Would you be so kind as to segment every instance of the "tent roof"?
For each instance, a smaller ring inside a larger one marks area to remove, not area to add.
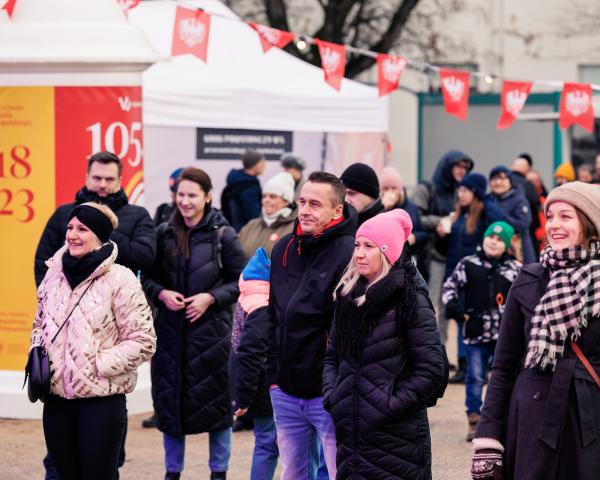
[[[59,65],[77,65],[77,70],[84,70],[86,65],[103,66],[114,69],[116,65],[128,64],[131,70],[143,70],[160,58],[156,51],[152,49],[144,35],[137,29],[131,26],[115,0],[95,0],[91,2],[83,2],[79,0],[18,0],[15,5],[12,19],[8,19],[5,11],[0,12],[0,41],[0,71],[15,70],[34,67],[49,70]]]
[[[322,70],[298,59],[274,47],[267,53],[263,53],[257,33],[218,0],[197,0],[184,3],[231,19],[212,16],[207,63],[189,55],[179,56],[153,66],[144,73],[144,122],[152,125],[241,128],[303,131],[356,132],[385,132],[388,127],[388,104],[386,98],[378,98],[377,89],[344,79],[340,93],[324,82]],[[170,52],[176,3],[165,1],[143,2],[129,13],[130,22],[143,30],[156,50],[167,57]]]

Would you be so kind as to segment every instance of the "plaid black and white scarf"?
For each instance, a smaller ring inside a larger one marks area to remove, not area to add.
[[[565,344],[567,339],[575,341],[580,337],[582,329],[587,327],[590,317],[600,314],[600,242],[592,242],[587,250],[580,246],[554,251],[548,245],[541,255],[541,263],[550,270],[551,275],[547,290],[536,307],[531,323],[531,331],[524,368],[538,366],[543,369],[549,366],[553,371],[557,361],[564,353]]]

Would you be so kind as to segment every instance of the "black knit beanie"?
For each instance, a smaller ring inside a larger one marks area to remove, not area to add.
[[[100,210],[94,207],[87,205],[78,205],[72,209],[67,220],[69,221],[75,216],[82,223],[88,227],[99,239],[102,243],[106,243],[108,241],[113,230],[113,225],[109,218]]]
[[[340,177],[345,187],[364,194],[376,199],[379,198],[380,193],[379,186],[379,182],[375,171],[368,165],[360,163],[355,163],[346,168]]]

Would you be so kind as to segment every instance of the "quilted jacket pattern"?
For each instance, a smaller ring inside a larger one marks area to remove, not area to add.
[[[202,220],[189,234],[190,258],[181,254],[173,255],[175,240],[172,224],[164,224],[158,229],[156,262],[154,270],[146,274],[143,281],[145,291],[157,308],[155,323],[158,340],[157,352],[152,361],[152,393],[159,430],[173,436],[223,430],[231,425],[232,417],[228,379],[228,360],[231,343],[231,308],[239,296],[238,279],[247,261],[236,233],[218,210],[209,209]],[[163,289],[175,290],[187,297],[204,292],[210,293],[216,300],[197,321],[191,323],[185,319],[185,311],[169,311],[157,297]],[[218,231],[222,226],[221,251],[222,269],[217,257]]]
[[[72,290],[62,270],[62,256],[67,247],[62,248],[47,262],[48,270],[38,290],[38,306],[31,336],[31,346],[46,345],[52,369],[51,393],[67,399],[107,396],[117,394],[127,394],[134,389],[137,378],[136,368],[142,363],[150,359],[156,349],[156,339],[153,326],[151,312],[139,282],[130,269],[114,263],[119,252],[115,244],[112,254],[84,281]],[[81,300],[75,308],[67,323],[52,344],[51,340],[78,301],[81,296]],[[84,290],[92,283],[83,297]]]
[[[395,282],[393,268],[391,273],[367,291],[367,304],[381,308],[380,313],[374,313],[377,322],[372,332],[365,340],[359,358],[336,349],[336,325],[350,318],[340,318],[337,312],[329,338],[323,377],[323,394],[324,406],[331,414],[335,425],[337,445],[337,479],[368,480],[431,480],[431,445],[426,404],[443,379],[443,356],[433,308],[425,290],[417,286],[415,302],[416,313],[405,324],[402,320],[400,298],[403,284]],[[353,307],[358,311],[364,311],[362,307]]]

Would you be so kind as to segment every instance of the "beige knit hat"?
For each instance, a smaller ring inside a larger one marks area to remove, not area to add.
[[[554,189],[549,193],[544,206],[544,212],[547,216],[548,209],[551,204],[558,201],[563,201],[573,206],[585,214],[595,227],[597,233],[600,234],[600,185],[586,183],[577,181],[564,184]]]

